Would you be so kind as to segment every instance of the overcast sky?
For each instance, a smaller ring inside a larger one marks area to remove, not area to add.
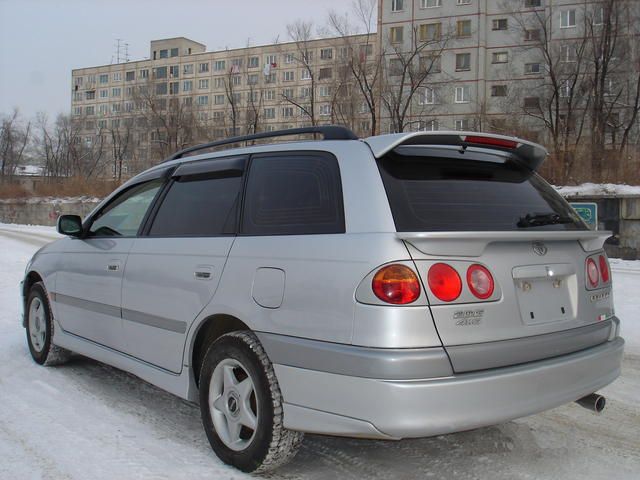
[[[129,44],[130,60],[139,60],[149,57],[149,41],[155,39],[184,36],[205,44],[207,51],[240,47],[270,43],[279,36],[281,41],[287,40],[286,25],[297,19],[312,20],[319,24],[324,23],[330,8],[343,13],[350,10],[351,0],[171,0],[0,0],[0,113],[6,113],[16,105],[25,116],[32,116],[41,110],[54,117],[59,112],[70,113],[71,69],[76,68],[109,64],[114,56],[116,39],[121,38]]]

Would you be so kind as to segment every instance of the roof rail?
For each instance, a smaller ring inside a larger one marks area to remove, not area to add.
[[[271,138],[304,134],[322,134],[324,140],[358,140],[358,138],[352,131],[345,127],[339,126],[317,126],[313,127],[308,127],[258,133],[249,135],[232,137],[227,139],[210,142],[192,146],[177,152],[164,161],[166,162],[182,158],[186,154],[219,146],[260,139]]]

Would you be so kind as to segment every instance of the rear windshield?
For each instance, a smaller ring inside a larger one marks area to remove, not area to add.
[[[538,175],[514,162],[498,157],[493,161],[473,159],[473,152],[467,152],[467,159],[426,156],[407,156],[392,152],[378,162],[397,230],[401,232],[418,231],[482,231],[545,230],[583,230],[587,228],[580,218],[562,197]]]

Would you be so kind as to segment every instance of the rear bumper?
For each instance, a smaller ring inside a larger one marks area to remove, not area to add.
[[[545,360],[514,366],[428,379],[401,379],[385,380],[333,373],[274,363],[275,370],[285,402],[284,425],[289,429],[323,434],[370,438],[393,439],[422,437],[462,431],[495,424],[536,413],[576,400],[605,386],[617,378],[620,373],[624,346],[624,339],[617,337],[612,340],[585,350]]]

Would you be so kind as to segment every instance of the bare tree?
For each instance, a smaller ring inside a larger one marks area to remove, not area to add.
[[[288,94],[286,90],[282,92],[282,98],[285,102],[297,107],[301,114],[308,119],[312,126],[317,125],[316,99],[316,92],[319,76],[313,67],[313,51],[311,43],[313,39],[313,23],[299,20],[294,23],[287,26],[288,35],[295,44],[297,53],[293,54],[292,62],[301,67],[304,72],[308,87],[304,87],[306,95],[297,96],[294,90]]]
[[[30,141],[31,135],[31,121],[24,125],[21,122],[18,110],[14,109],[11,114],[2,117],[0,125],[0,175],[10,175],[14,174],[17,167],[21,164],[26,148]]]
[[[133,146],[133,118],[125,118],[122,125],[118,122],[109,129],[111,153],[112,167],[113,178],[119,182],[122,180],[123,168],[124,161],[131,157]]]
[[[260,128],[262,119],[262,112],[264,104],[264,90],[256,83],[249,83],[249,89],[247,101],[246,126],[247,133],[258,133]]]
[[[381,77],[381,102],[389,116],[391,123],[391,129],[396,132],[403,132],[413,122],[411,108],[416,103],[416,96],[422,92],[436,73],[440,71],[439,66],[442,53],[453,36],[452,31],[442,32],[438,29],[432,32],[421,32],[417,26],[409,31],[408,37],[383,39],[381,43],[388,45],[389,51],[381,51],[383,73]]]
[[[330,31],[340,37],[344,46],[348,49],[349,57],[346,61],[346,67],[349,71],[369,118],[370,134],[375,136],[378,132],[378,114],[380,90],[380,81],[382,73],[382,65],[381,56],[377,53],[376,30],[376,24],[375,20],[378,0],[354,0],[352,4],[352,14],[342,16],[335,12],[330,12],[328,22]],[[361,38],[356,39],[357,34],[363,35],[365,40]],[[355,24],[350,21],[351,17],[355,17]]]
[[[241,80],[241,76],[232,67],[228,71],[224,79],[225,94],[228,106],[227,115],[231,127],[227,135],[234,136],[239,134],[238,126],[241,118],[241,94],[236,87]]]

